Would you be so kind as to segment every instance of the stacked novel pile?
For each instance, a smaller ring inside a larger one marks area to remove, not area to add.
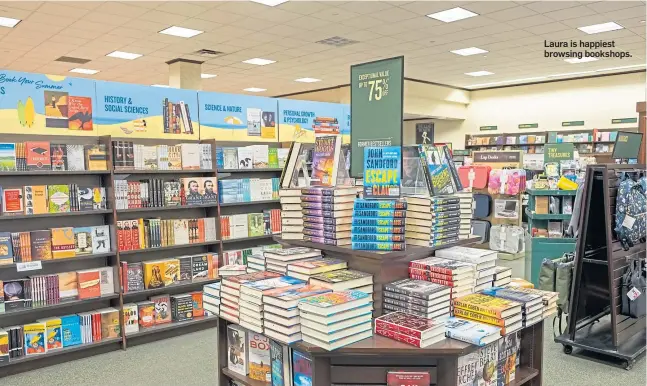
[[[467,238],[470,234],[472,206],[472,196],[468,193],[458,193],[450,196],[423,197],[419,196],[406,197],[407,205],[405,228],[405,233],[408,243],[412,245],[437,247],[454,243],[460,239]]]
[[[203,307],[206,313],[210,316],[217,316],[220,314],[221,292],[221,282],[208,284],[203,286]]]
[[[341,259],[329,258],[325,258],[315,258],[311,260],[298,261],[289,263],[287,267],[287,275],[306,281],[309,281],[312,276],[323,273],[347,268],[347,262]]]
[[[262,252],[247,256],[247,272],[250,273],[255,272],[262,271],[266,270],[266,262],[264,254]]]
[[[218,272],[221,277],[235,276],[245,274],[248,268],[248,267],[244,265],[236,264],[229,264],[231,265],[226,265],[220,268]]]
[[[476,272],[474,264],[435,257],[411,261],[409,264],[409,276],[413,279],[427,281],[450,287],[451,289],[451,296],[453,299],[473,293]]]
[[[323,348],[330,351],[370,337],[372,336],[372,302],[369,295],[360,291],[351,290],[318,295],[301,300],[298,304],[301,327],[302,339],[306,342]]]
[[[280,274],[266,271],[233,276],[224,277],[221,282],[220,294],[221,302],[219,309],[219,313],[221,317],[235,323],[240,323],[240,314],[239,310],[240,298],[240,290],[241,284],[272,278],[280,277]]]
[[[383,309],[390,311],[402,311],[429,319],[442,320],[450,316],[451,297],[451,288],[447,286],[426,281],[410,279],[402,279],[384,286],[383,299]]]
[[[279,277],[241,283],[240,290],[239,315],[240,325],[258,333],[263,333],[264,318],[263,307],[263,301],[264,295],[275,292],[280,289],[290,289],[303,287],[307,283],[298,279],[286,276]]]
[[[498,252],[490,250],[456,246],[436,251],[435,255],[442,258],[474,264],[476,268],[475,277],[474,288],[473,292],[477,292],[492,287],[492,284],[496,270],[495,266]]]
[[[294,247],[292,248],[268,250],[263,252],[265,260],[265,266],[268,271],[277,272],[285,275],[287,272],[287,268],[288,264],[311,259],[320,258],[321,256],[321,250],[303,247]]]
[[[491,288],[483,291],[483,294],[495,297],[509,300],[517,302],[522,305],[522,326],[525,327],[530,326],[542,320],[543,320],[543,299],[541,295],[517,291],[513,288]]]
[[[493,281],[493,287],[501,287],[507,285],[511,282],[512,270],[511,268],[507,267],[496,266]]]
[[[301,189],[281,189],[279,192],[281,207],[281,237],[286,240],[303,240],[303,215],[301,211]]]
[[[326,272],[312,276],[310,279],[310,284],[328,288],[334,291],[357,290],[369,294],[373,294],[373,276],[369,273],[353,270],[342,269],[334,271]]]
[[[444,322],[440,322],[403,312],[393,312],[380,317],[375,320],[375,333],[401,342],[413,345],[420,348],[429,346],[445,339],[445,329]]]
[[[457,317],[465,318],[494,326],[501,327],[501,335],[507,335],[522,328],[522,305],[518,302],[477,293],[475,293],[453,300],[454,314]]]
[[[351,244],[351,227],[353,211],[353,205],[356,195],[356,189],[352,187],[341,187],[339,188],[309,188],[301,190],[301,204],[303,217],[303,239],[311,242],[342,246]]]
[[[405,249],[405,238],[402,226],[405,223],[407,203],[399,200],[379,200],[357,199],[354,204],[353,216],[352,239],[352,248],[356,250],[381,250],[396,251]]]
[[[264,319],[263,323],[265,334],[270,337],[283,343],[289,344],[301,340],[301,324],[297,305],[302,299],[331,292],[329,289],[312,285],[308,285],[296,288],[283,288],[265,294],[263,298],[263,315]]]
[[[531,294],[541,295],[543,304],[542,316],[544,319],[556,313],[557,313],[558,292],[545,291],[537,289],[532,288],[512,287],[508,287],[509,289],[513,289],[516,291]]]

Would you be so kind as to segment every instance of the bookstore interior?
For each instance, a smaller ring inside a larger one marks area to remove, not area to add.
[[[290,0],[163,2],[0,2],[0,384],[9,385],[76,383],[75,371],[92,373],[87,385],[175,385],[129,373],[100,375],[109,356],[113,373],[128,359],[159,374],[172,372],[184,385],[255,386],[512,386],[571,385],[645,384],[646,305],[645,34],[645,2],[462,2],[424,1],[316,2]],[[189,336],[208,342],[208,352],[190,351],[191,371],[173,363]],[[129,353],[165,341],[168,354],[127,357]]]

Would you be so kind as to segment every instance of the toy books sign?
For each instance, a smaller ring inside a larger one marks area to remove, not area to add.
[[[400,188],[401,162],[402,156],[401,151],[401,147],[397,146],[380,148],[372,147],[364,147],[364,165],[363,182],[364,198],[377,198],[381,199],[396,198],[400,198]]]
[[[94,109],[94,81],[85,79],[60,76],[25,73],[10,71],[0,71],[0,132],[5,133],[35,134],[42,135],[71,135],[90,136],[95,135],[93,117]]]

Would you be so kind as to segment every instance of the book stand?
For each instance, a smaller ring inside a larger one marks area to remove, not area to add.
[[[290,178],[289,188],[306,188],[311,186],[311,177],[312,165],[308,163],[309,159],[308,155],[314,148],[314,144],[300,144],[299,152],[295,155],[291,150],[289,157],[297,157],[293,173]],[[343,148],[341,150],[337,162],[337,176],[335,186],[352,186],[354,185],[349,173],[349,165]],[[290,159],[286,160],[286,164],[290,163]],[[301,184],[300,178],[304,178]]]
[[[646,249],[645,242],[635,245],[625,252],[613,229],[615,225],[615,215],[617,188],[620,173],[644,172],[645,165],[628,165],[608,164],[608,165],[588,165],[581,206],[573,280],[571,290],[568,329],[566,333],[555,338],[555,341],[562,344],[565,353],[571,354],[574,347],[604,355],[621,360],[625,369],[631,369],[637,357],[645,352],[646,317],[634,318],[621,315],[622,293],[621,289],[623,276],[631,259],[636,257],[644,258]]]

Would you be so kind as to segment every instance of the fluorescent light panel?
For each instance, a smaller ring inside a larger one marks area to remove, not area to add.
[[[202,79],[208,79],[217,77],[217,75],[215,74],[210,74],[202,73],[201,76]]]
[[[244,91],[253,92],[262,92],[267,90],[263,88],[251,87],[249,88],[245,88]]]
[[[185,38],[190,38],[198,35],[203,33],[205,31],[201,31],[182,27],[172,26],[159,32],[160,34],[164,34],[174,36]]]
[[[71,70],[68,72],[84,74],[89,75],[93,75],[99,72],[99,70],[95,70],[82,68],[75,68]]]
[[[450,51],[452,53],[463,56],[467,56],[485,53],[488,53],[489,51],[475,47],[471,47],[467,48]]]
[[[119,51],[115,51],[111,53],[106,55],[106,56],[111,57],[118,58],[122,59],[133,60],[142,56],[141,54],[133,53]]]
[[[609,22],[581,27],[578,28],[578,29],[588,34],[594,34],[606,32],[623,29],[624,27],[614,22]]]
[[[3,27],[13,28],[14,27],[19,23],[21,22],[21,20],[7,17],[0,17],[0,26]]]
[[[576,58],[565,59],[564,61],[569,63],[574,64],[582,63],[591,62],[599,60],[599,59],[592,57],[583,57],[582,59]]]
[[[253,2],[265,5],[272,7],[279,5],[288,1],[289,0],[250,0]]]
[[[263,66],[277,62],[272,60],[260,58],[251,58],[253,59],[249,59],[242,62],[248,64]]]
[[[296,82],[311,83],[313,83],[321,81],[321,79],[305,77],[306,78],[303,78],[295,79]]]
[[[458,7],[427,15],[427,17],[448,23],[472,17],[478,16],[478,14],[462,8]]]
[[[494,73],[487,71],[477,71],[475,72],[464,73],[467,75],[477,77],[491,75],[495,74]]]
[[[167,88],[171,88],[170,87],[169,85],[155,84],[150,85],[153,87]]]

